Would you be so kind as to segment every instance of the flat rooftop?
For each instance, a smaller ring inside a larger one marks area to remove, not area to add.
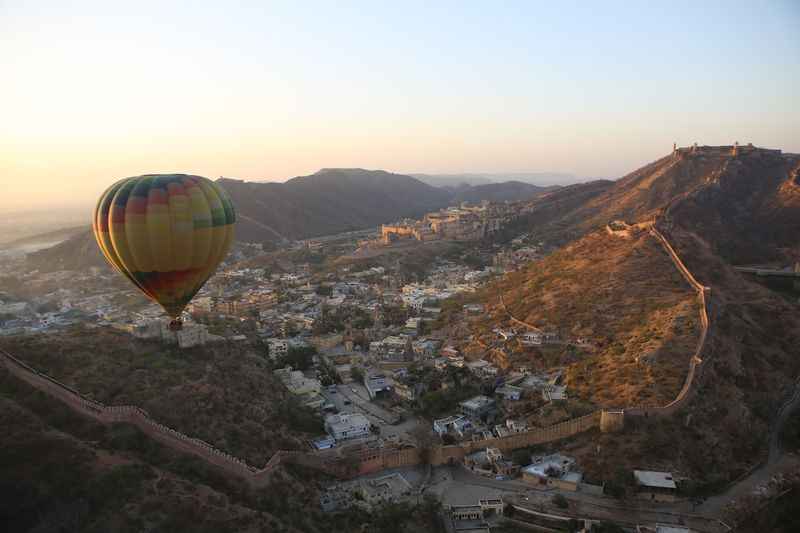
[[[675,489],[677,488],[671,473],[666,472],[648,471],[634,470],[634,476],[638,484],[642,486],[667,489]]]

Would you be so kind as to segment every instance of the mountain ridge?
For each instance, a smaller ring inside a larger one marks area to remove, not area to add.
[[[683,472],[700,486],[713,486],[730,481],[757,462],[769,443],[765,436],[776,413],[800,372],[795,346],[800,345],[800,323],[797,297],[787,297],[732,269],[745,261],[786,263],[800,257],[800,183],[800,156],[755,148],[739,151],[732,147],[683,148],[640,168],[611,184],[587,184],[541,196],[533,201],[539,226],[528,227],[533,238],[542,237],[562,246],[549,256],[499,280],[484,296],[488,316],[478,333],[488,340],[494,327],[505,327],[508,317],[497,303],[496,289],[502,293],[509,312],[523,321],[557,329],[565,339],[587,338],[589,348],[531,355],[514,349],[497,363],[563,365],[565,383],[578,399],[603,406],[645,407],[661,404],[675,394],[685,375],[696,339],[697,321],[691,295],[684,289],[677,272],[644,228],[654,222],[696,280],[708,289],[709,327],[691,397],[681,405],[680,416],[631,424],[620,437],[603,436],[600,441],[609,456],[601,460],[590,457],[597,443],[587,443],[588,470],[595,475],[609,475],[609,465],[637,468],[636,457],[667,470]]]
[[[450,205],[466,201],[477,203],[484,200],[501,201],[516,201],[545,192],[543,188],[518,182],[498,183],[452,190],[430,186],[412,177],[381,170],[326,168],[310,175],[295,177],[284,183],[257,182],[221,177],[217,181],[229,194],[235,206],[239,220],[236,227],[236,240],[251,242],[275,242],[305,239],[349,231],[367,229],[402,218],[415,218]],[[86,228],[58,245],[30,254],[29,261],[36,268],[53,268],[76,269],[103,265],[104,261],[96,248],[90,229]]]

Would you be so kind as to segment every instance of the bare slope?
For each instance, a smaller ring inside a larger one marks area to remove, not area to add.
[[[113,330],[76,328],[72,331],[52,335],[5,338],[0,346],[32,366],[82,393],[107,405],[134,405],[145,409],[156,420],[193,437],[197,437],[254,465],[263,466],[278,449],[302,449],[304,440],[323,432],[320,419],[297,404],[267,368],[266,362],[251,349],[238,345],[219,344],[185,350],[172,349],[155,342],[145,342]]]
[[[562,356],[548,361],[551,366],[566,365],[566,382],[572,394],[602,406],[662,405],[673,398],[683,384],[692,350],[699,334],[695,293],[681,277],[657,242],[644,230],[629,238],[616,237],[601,230],[576,241],[523,270],[504,277],[497,285],[489,290],[491,324],[525,330],[510,321],[509,315],[545,330],[556,329],[564,341],[586,340],[593,347],[577,351],[564,350]],[[520,362],[541,363],[536,351],[515,357]],[[495,290],[502,295],[507,308],[501,306]]]
[[[599,344],[595,354],[561,352],[561,362],[568,365],[566,379],[572,388],[603,404],[629,407],[667,399],[675,392],[691,352],[694,312],[689,312],[690,298],[681,303],[674,290],[683,285],[663,252],[641,238],[617,242],[595,229],[617,218],[639,223],[654,219],[693,275],[710,290],[710,330],[690,401],[674,417],[638,421],[633,418],[622,435],[605,435],[587,445],[588,473],[607,478],[620,466],[668,469],[689,477],[704,490],[715,490],[764,458],[769,434],[778,409],[800,373],[800,307],[796,299],[772,291],[733,270],[732,265],[751,262],[785,265],[800,258],[800,190],[798,180],[799,157],[748,149],[734,157],[730,148],[702,148],[669,156],[637,170],[589,199],[560,212],[546,196],[535,202],[546,215],[530,231],[570,244],[548,258],[500,282],[512,312],[542,326],[553,324],[569,335],[608,335],[609,345]],[[636,365],[631,362],[655,352],[655,365]],[[503,324],[502,313],[495,307],[493,323]],[[602,457],[595,455],[598,443],[605,450]],[[682,320],[681,305],[688,309]],[[587,237],[573,242],[574,235]]]
[[[248,241],[276,240],[278,235],[288,239],[305,238],[364,228],[406,216],[416,216],[447,205],[451,196],[449,192],[425,184],[409,176],[359,169],[324,169],[314,174],[294,178],[284,183],[256,183],[225,179],[218,180],[229,194],[242,218],[237,227],[237,238]]]
[[[728,260],[738,262],[768,258],[786,258],[786,250],[776,255],[776,250],[795,246],[800,232],[800,181],[798,177],[799,156],[781,155],[761,150],[741,151],[735,158],[730,147],[699,147],[695,152],[685,151],[664,157],[640,168],[614,182],[599,181],[561,189],[534,200],[535,211],[531,219],[533,233],[563,244],[617,219],[643,221],[659,216],[668,208],[679,209],[675,214],[677,219],[681,214],[713,243],[715,251],[725,255]]]

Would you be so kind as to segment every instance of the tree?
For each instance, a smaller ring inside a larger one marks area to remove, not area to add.
[[[402,307],[390,305],[383,305],[382,310],[384,324],[391,326],[399,326],[404,325],[408,317],[407,312]]]
[[[529,465],[531,461],[531,452],[527,447],[522,449],[517,449],[512,452],[512,461],[524,467]]]
[[[431,327],[429,322],[423,320],[420,324],[419,331],[419,335],[421,336],[425,336],[430,334],[431,332]]]
[[[333,291],[333,287],[328,285],[328,286],[320,284],[316,286],[315,291],[317,295],[330,297],[331,296]]]
[[[290,347],[288,350],[286,355],[276,360],[275,367],[278,368],[289,366],[296,370],[304,371],[307,370],[313,366],[313,358],[317,353],[317,349],[312,346],[301,346],[297,347]]]
[[[629,484],[630,476],[626,470],[620,467],[615,472],[613,477],[604,484],[604,492],[618,499],[624,499],[626,492],[626,486]]]
[[[410,437],[414,442],[419,451],[422,464],[430,464],[431,460],[431,453],[435,443],[435,438],[432,431],[424,424],[421,423],[416,425],[410,433]]]
[[[363,370],[359,367],[351,367],[351,376],[355,382],[363,383],[365,375]]]
[[[620,526],[612,522],[603,521],[593,525],[592,533],[624,533],[625,530]]]

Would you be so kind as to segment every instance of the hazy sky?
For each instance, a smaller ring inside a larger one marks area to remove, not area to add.
[[[614,178],[669,152],[672,143],[729,144],[736,140],[800,153],[800,1],[759,2],[633,2],[427,2],[164,2],[0,0],[0,206],[90,203],[116,178],[145,173],[176,172],[281,180],[325,167],[354,166],[405,172],[558,171]]]

